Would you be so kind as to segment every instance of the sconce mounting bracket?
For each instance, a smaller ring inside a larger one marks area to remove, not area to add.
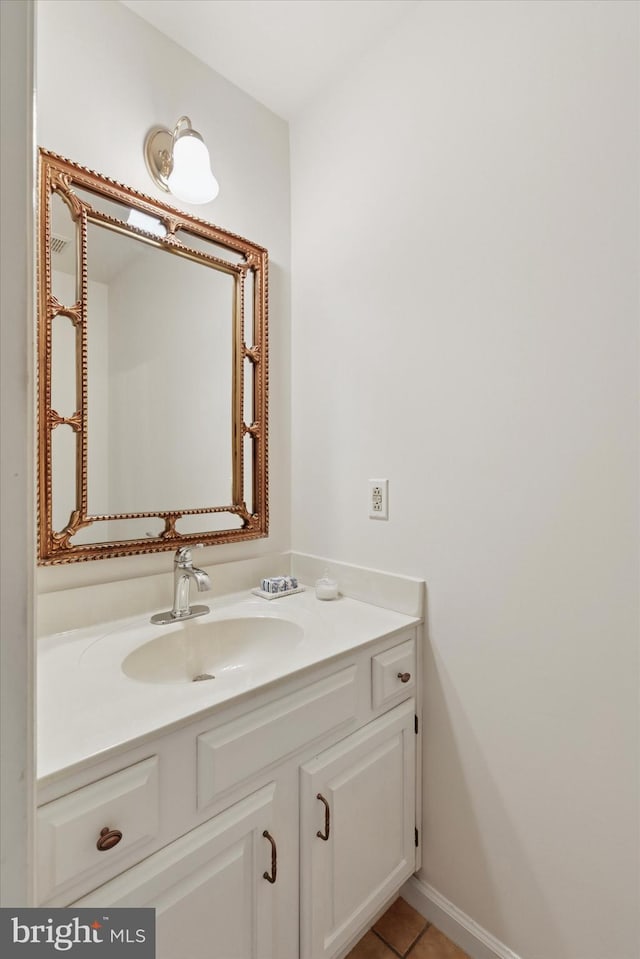
[[[155,126],[149,132],[145,140],[144,151],[145,162],[149,173],[154,183],[166,192],[170,192],[167,181],[170,174],[172,164],[171,160],[173,144],[173,134],[168,129],[161,126]]]

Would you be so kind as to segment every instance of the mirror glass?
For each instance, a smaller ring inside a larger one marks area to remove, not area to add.
[[[163,205],[41,150],[39,329],[41,347],[39,452],[41,459],[40,562],[58,562],[175,548],[183,542],[229,542],[267,533],[266,463],[266,250]]]
[[[189,509],[232,502],[232,445],[233,319],[234,277],[206,265],[160,251],[136,236],[124,236],[99,224],[88,224],[88,272],[87,321],[89,348],[89,512],[93,515],[171,510],[178,504]]]

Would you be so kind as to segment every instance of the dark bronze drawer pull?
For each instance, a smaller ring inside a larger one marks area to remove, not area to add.
[[[277,874],[277,850],[275,841],[268,831],[264,830],[262,835],[271,843],[271,875],[265,871],[262,877],[272,884],[276,882]]]
[[[116,829],[109,829],[108,827],[104,827],[100,833],[100,837],[96,844],[98,851],[108,851],[119,843],[123,836],[122,832]]]
[[[325,810],[325,828],[324,835],[321,831],[317,831],[316,836],[324,841],[328,841],[330,834],[330,809],[327,800],[319,792],[316,798],[324,804]]]
[[[406,683],[410,681],[412,675],[408,672],[398,672],[397,676],[401,681],[402,683]]]

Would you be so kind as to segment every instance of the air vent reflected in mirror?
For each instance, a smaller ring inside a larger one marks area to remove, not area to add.
[[[53,234],[51,240],[51,252],[54,254],[62,254],[67,249],[71,242],[71,240],[62,236]]]

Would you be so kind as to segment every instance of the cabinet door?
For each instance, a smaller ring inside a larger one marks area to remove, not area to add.
[[[415,870],[415,754],[414,701],[410,700],[331,747],[301,768],[301,959],[329,959],[337,953],[375,917],[376,913]]]
[[[156,908],[156,959],[276,959],[273,943],[273,916],[278,886],[265,878],[265,873],[272,877],[272,843],[264,831],[277,843],[273,822],[274,784],[269,784],[74,904],[78,906],[147,906]]]

